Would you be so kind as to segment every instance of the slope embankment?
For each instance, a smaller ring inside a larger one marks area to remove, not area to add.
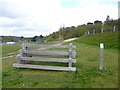
[[[97,34],[85,35],[76,40],[82,43],[85,43],[91,45],[97,45],[97,47],[100,43],[104,43],[106,49],[107,48],[111,49],[110,48],[112,49],[116,49],[120,48],[120,46],[118,44],[119,40],[120,42],[120,37],[117,35],[120,34],[120,32],[109,32],[105,33],[102,33],[104,34],[100,33]]]

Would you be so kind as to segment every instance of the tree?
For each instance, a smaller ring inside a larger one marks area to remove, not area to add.
[[[94,20],[94,24],[102,24],[102,21],[100,21],[96,20],[95,22]]]
[[[43,38],[45,37],[41,35],[39,37],[40,39],[39,40],[40,42],[44,42]]]
[[[24,39],[23,35],[22,37],[21,35],[20,40],[23,41]]]
[[[34,36],[31,41],[36,42],[37,36]]]
[[[40,35],[40,37],[39,35],[40,39],[43,39],[44,36]]]
[[[94,28],[98,34],[99,33],[101,32],[102,25],[102,21],[100,21],[96,20],[95,22],[94,20]]]

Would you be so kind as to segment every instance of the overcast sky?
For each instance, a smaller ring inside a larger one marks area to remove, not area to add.
[[[36,35],[48,35],[55,31],[58,31],[60,27],[65,26],[65,27],[70,26],[77,26],[82,24],[86,24],[88,22],[93,22],[96,20],[98,20],[105,21],[108,14],[112,19],[118,19],[118,0],[0,0],[0,35],[22,36],[27,37],[32,37]]]

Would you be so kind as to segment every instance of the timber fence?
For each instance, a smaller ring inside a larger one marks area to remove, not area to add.
[[[18,68],[24,68],[37,69],[52,70],[56,70],[71,71],[76,71],[76,67],[71,66],[74,64],[72,63],[76,63],[76,59],[72,59],[76,57],[76,51],[71,49],[76,48],[76,46],[71,43],[68,45],[57,45],[59,44],[53,45],[43,45],[29,44],[25,43],[22,45],[22,49],[20,50],[19,51],[19,55],[17,55],[17,63],[15,63],[14,62],[13,67]],[[29,62],[49,62],[64,63],[68,63],[68,67],[61,66],[57,66],[41,65],[34,65]],[[51,48],[68,48],[68,50],[47,50],[45,49],[49,49]],[[53,56],[58,56],[60,57],[65,56],[69,57],[67,59],[65,58],[50,58]],[[44,58],[41,56],[49,56],[49,58]],[[36,57],[37,56],[39,57]]]

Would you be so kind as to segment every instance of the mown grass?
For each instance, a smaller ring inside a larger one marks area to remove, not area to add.
[[[95,46],[84,44],[79,42],[79,40],[74,41],[72,43],[77,46],[76,50],[77,54],[76,58],[77,62],[75,65],[78,71],[74,72],[57,71],[43,70],[24,69],[17,69],[12,67],[12,63],[16,63],[16,57],[5,59],[3,59],[2,66],[3,84],[2,82],[3,88],[117,88],[118,86],[118,54],[116,50],[110,51],[112,50],[104,50],[104,66],[105,70],[103,71],[99,71],[99,46],[93,47]],[[11,51],[4,51],[4,55],[5,54],[8,52],[13,52]],[[17,49],[17,46],[14,46],[14,48],[16,47]],[[8,46],[4,46],[4,48],[6,47]],[[7,49],[2,49],[5,50]],[[11,47],[10,45],[9,47]]]
[[[3,45],[2,46],[2,56],[7,56],[8,53],[16,52],[21,48],[21,44],[9,45],[5,44]]]

